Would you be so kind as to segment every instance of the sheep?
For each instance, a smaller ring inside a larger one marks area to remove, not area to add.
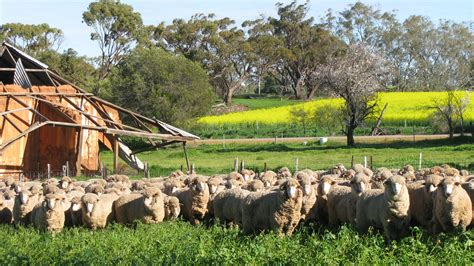
[[[128,176],[124,175],[120,175],[116,174],[118,175],[111,175],[109,176],[104,180],[108,183],[118,183],[126,186],[130,186],[130,181]]]
[[[303,192],[302,204],[301,213],[301,220],[307,222],[316,219],[316,198],[317,200],[315,185],[315,180],[304,172],[299,172],[297,175],[297,179],[299,182]]]
[[[444,178],[440,185],[438,187],[434,201],[434,213],[432,221],[432,230],[435,234],[441,230],[446,232],[457,231],[465,231],[467,226],[472,222],[472,203],[467,192],[461,187],[460,183],[456,181],[454,177],[449,176]]]
[[[208,212],[207,213],[209,217],[212,217],[214,214],[213,202],[216,196],[220,193],[225,189],[225,188],[226,187],[221,185],[222,180],[220,178],[214,177],[210,177],[207,182],[209,189],[209,197],[208,206],[207,205]],[[234,180],[233,180],[231,181],[236,181]]]
[[[27,190],[22,190],[15,198],[13,210],[13,217],[15,224],[21,224],[26,225],[30,223],[30,218],[33,208],[39,203],[43,200],[42,189],[40,186],[34,186]]]
[[[360,195],[364,192],[370,189],[370,183],[371,181],[369,177],[362,173],[357,173],[350,182],[350,188],[348,187],[338,186],[332,189],[328,196],[328,221],[330,226],[335,226],[341,223],[349,223],[355,226],[356,216],[356,210],[357,200]]]
[[[260,179],[264,184],[265,187],[269,187],[273,186],[276,182],[276,178],[277,174],[275,172],[271,171],[267,171],[263,173],[262,172]]]
[[[384,182],[384,189],[373,189],[363,192],[357,200],[356,215],[356,222],[358,230],[363,232],[367,230],[370,225],[383,230],[386,241],[397,240],[401,238],[405,233],[410,219],[409,214],[409,206],[410,204],[408,191],[404,177],[395,174]]]
[[[382,189],[383,187],[383,182],[387,179],[394,175],[393,174],[390,170],[384,167],[382,167],[377,169],[372,178],[371,187],[373,189]]]
[[[362,173],[372,178],[373,174],[373,171],[368,168],[367,168],[360,164],[354,164],[352,168],[355,172],[360,173]]]
[[[164,216],[164,220],[170,220],[178,218],[179,215],[181,210],[181,205],[178,198],[173,196],[168,196],[165,194],[163,195],[165,218]]]
[[[81,203],[81,199],[84,194],[84,193],[79,192],[75,191],[70,191],[72,192],[67,193],[66,196],[70,203],[70,207],[66,210],[65,215],[65,225],[68,226],[72,226],[70,227],[82,225],[82,214]]]
[[[438,175],[429,175],[425,177],[424,184],[420,185],[409,185],[407,186],[409,194],[410,204],[409,210],[411,219],[410,223],[413,225],[420,225],[424,227],[429,229],[431,222],[433,214],[433,200],[437,189],[443,178]]]
[[[42,189],[44,197],[45,196],[48,194],[61,193],[65,192],[63,190],[56,185],[52,184],[45,184]]]
[[[171,178],[167,180],[166,180],[163,185],[163,192],[168,195],[172,195],[176,190],[177,189],[185,187],[185,183],[177,178]]]
[[[239,181],[235,179],[230,179],[225,182],[225,188],[227,189],[231,189],[239,187],[241,187],[242,183]]]
[[[207,204],[209,200],[209,189],[207,184],[205,180],[202,176],[197,176],[192,179],[187,188],[179,189],[172,196],[176,196],[183,205],[183,209],[181,210],[183,217],[194,224],[199,224],[204,217],[206,213],[207,209]]]
[[[471,223],[471,227],[473,227],[474,225],[474,181],[472,180],[469,182],[464,183],[463,182],[462,187],[467,193],[468,194],[471,201],[472,207],[472,211],[473,215]]]
[[[12,210],[13,209],[9,208],[7,201],[8,202],[4,197],[3,193],[0,193],[0,224],[11,224],[13,221],[13,215]]]
[[[184,176],[184,174],[181,170],[177,170],[173,172],[167,177],[172,178],[176,178]]]
[[[63,229],[65,222],[65,212],[70,204],[67,200],[64,194],[56,193],[51,193],[46,195],[42,204],[37,204],[34,208],[31,215],[31,222],[35,228],[43,231],[47,231],[53,234],[53,235],[59,232]]]
[[[94,182],[85,187],[85,193],[91,193],[95,194],[99,196],[104,193],[105,187],[104,189],[104,185],[99,182]]]
[[[242,212],[241,207],[242,203],[246,196],[250,194],[250,192],[241,188],[237,187],[238,188],[229,189],[222,192],[215,197],[213,204],[214,213],[214,217],[222,223],[226,222],[240,226],[242,225]]]
[[[131,192],[131,191],[128,186],[121,184],[123,183],[109,183],[105,186],[104,193],[107,193],[107,189],[114,189],[118,191],[119,193],[119,195],[126,194],[130,194]]]
[[[259,191],[264,189],[265,188],[264,185],[262,181],[257,179],[254,179],[242,187],[244,189],[253,192]]]
[[[113,207],[113,202],[119,197],[114,194],[103,194],[99,196],[93,193],[87,193],[81,198],[82,221],[85,226],[94,230],[101,228],[105,228],[107,224],[111,223],[115,218]]]
[[[68,191],[74,187],[73,181],[70,177],[66,176],[63,176],[59,181],[58,186],[62,189],[66,191]]]
[[[241,207],[242,213],[242,229],[245,234],[249,234],[258,230],[271,230],[279,234],[291,235],[299,222],[301,217],[302,197],[303,197],[298,180],[291,178],[279,187],[278,191],[262,191],[250,193],[244,200]]]
[[[317,187],[316,213],[317,219],[320,222],[327,224],[328,222],[327,198],[333,185],[337,184],[336,183],[332,175],[326,175],[321,178]]]
[[[255,172],[252,170],[246,169],[242,169],[240,173],[242,175],[245,182],[248,182],[254,179],[255,176]]]
[[[291,178],[292,176],[292,174],[290,170],[286,167],[282,167],[282,168],[278,170],[277,175],[277,179],[282,179]]]
[[[165,216],[163,195],[160,189],[155,187],[148,187],[140,194],[128,194],[120,196],[114,203],[115,216],[118,223],[127,224],[131,223],[137,220],[147,224],[153,224],[162,222]]]

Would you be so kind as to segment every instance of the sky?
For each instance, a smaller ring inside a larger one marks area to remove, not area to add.
[[[79,54],[91,57],[99,55],[100,51],[97,44],[90,40],[91,29],[82,22],[82,14],[87,8],[90,1],[69,0],[0,0],[0,24],[9,23],[17,23],[34,24],[47,23],[53,27],[61,29],[64,33],[65,39],[59,50],[74,48]],[[276,15],[275,2],[288,3],[292,1],[284,0],[211,0],[206,1],[200,0],[122,0],[122,2],[132,5],[135,11],[140,12],[145,25],[158,24],[163,21],[169,23],[175,18],[188,18],[197,13],[213,13],[220,17],[229,17],[239,23],[249,19],[254,19],[262,15]],[[361,2],[377,7],[383,11],[391,11],[395,10],[398,18],[402,21],[411,15],[421,15],[429,17],[435,21],[446,19],[458,22],[474,21],[474,0],[365,0]],[[339,12],[357,1],[337,0],[311,0],[310,15],[317,19],[323,15],[326,10],[332,9],[334,13]]]

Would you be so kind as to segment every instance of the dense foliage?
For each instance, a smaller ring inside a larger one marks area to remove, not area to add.
[[[124,107],[138,112],[149,117],[155,117],[165,122],[183,125],[189,119],[206,114],[209,110],[213,102],[213,94],[205,72],[199,65],[190,61],[182,56],[176,56],[158,48],[136,49],[127,60],[118,65],[112,75],[110,85],[110,94],[114,102]]]

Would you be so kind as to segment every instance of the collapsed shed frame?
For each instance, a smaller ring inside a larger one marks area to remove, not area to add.
[[[81,159],[84,130],[93,130],[101,133],[103,137],[102,142],[107,138],[107,147],[114,152],[114,171],[117,170],[119,154],[130,166],[138,170],[143,170],[143,165],[135,155],[141,152],[160,148],[177,143],[182,143],[186,154],[186,142],[199,139],[199,137],[165,123],[155,118],[149,118],[127,109],[121,107],[95,96],[62,77],[40,62],[7,43],[3,43],[0,52],[0,99],[4,98],[5,108],[0,109],[0,118],[9,123],[17,132],[15,136],[6,140],[0,141],[0,157],[2,152],[19,140],[40,129],[47,126],[72,128],[77,131],[77,146],[76,175],[81,175]],[[121,142],[119,136],[128,136],[146,138],[150,146],[132,151]],[[47,106],[57,112],[61,119],[52,119],[41,113],[37,107],[41,104]],[[25,111],[29,112],[32,118],[30,122],[20,119],[17,114]],[[10,91],[6,83],[20,85],[25,90],[19,91]],[[11,110],[6,107],[10,101],[22,107]],[[95,115],[85,110],[85,104],[93,108]],[[42,87],[37,86],[50,86],[53,90],[42,91]],[[24,125],[20,127],[11,117],[14,117]],[[189,171],[190,165],[185,153],[186,163]],[[63,86],[74,90],[64,91]],[[83,122],[78,123],[77,117],[78,115]],[[127,124],[119,118],[127,118]],[[3,130],[2,126],[0,133],[0,140]],[[26,125],[27,129],[20,129]],[[117,116],[113,117],[111,112]]]

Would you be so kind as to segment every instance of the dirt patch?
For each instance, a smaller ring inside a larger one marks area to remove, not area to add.
[[[247,106],[238,104],[232,104],[229,106],[228,106],[224,104],[220,104],[215,106],[214,106],[211,111],[210,115],[220,115],[235,112],[240,112],[245,111],[249,109]]]

